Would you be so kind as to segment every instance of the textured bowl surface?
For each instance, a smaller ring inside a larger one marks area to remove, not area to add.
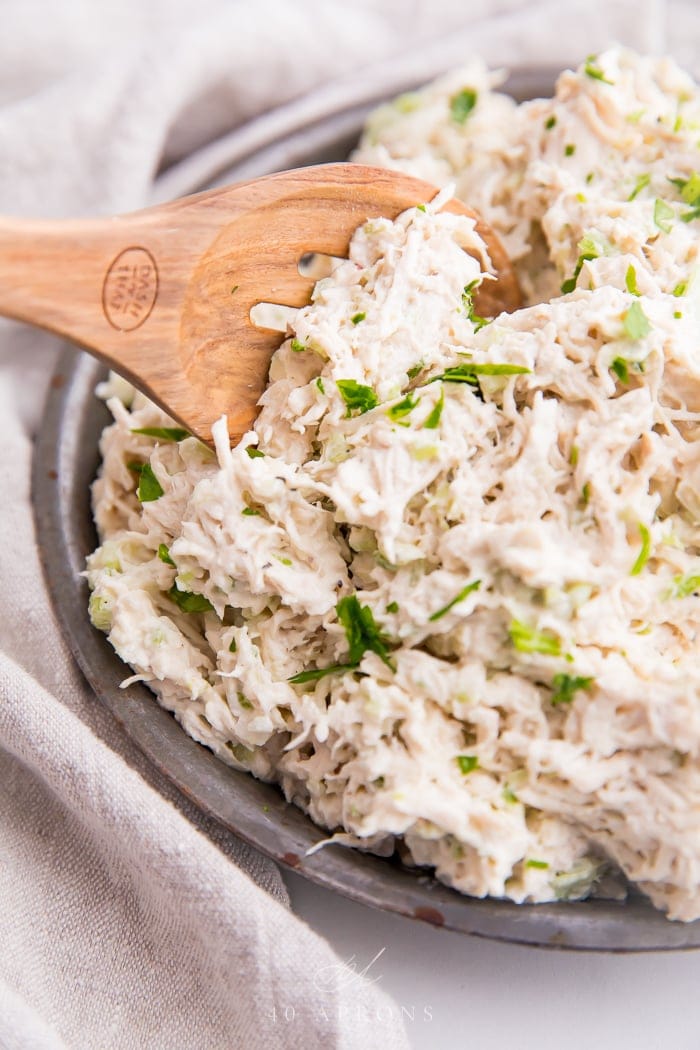
[[[264,853],[321,884],[360,902],[470,934],[539,946],[619,951],[700,948],[700,924],[671,923],[634,892],[623,902],[597,900],[547,905],[516,905],[510,902],[467,898],[442,885],[424,872],[406,869],[397,861],[333,845],[305,858],[305,852],[325,835],[302,812],[286,803],[277,789],[226,766],[185,734],[173,717],[158,705],[152,693],[140,683],[121,691],[118,684],[130,673],[101,634],[88,622],[88,585],[79,575],[97,539],[90,511],[89,487],[98,467],[98,438],[109,417],[105,406],[94,397],[95,384],[104,376],[103,365],[69,347],[65,349],[54,376],[34,457],[33,494],[39,542],[51,595],[68,644],[93,690],[144,753],[199,808]],[[345,159],[355,143],[369,107],[365,88],[349,86],[342,107],[321,92],[229,135],[162,178],[158,194],[161,199],[305,164]],[[513,77],[507,88],[519,99],[551,92],[553,73],[529,73]]]

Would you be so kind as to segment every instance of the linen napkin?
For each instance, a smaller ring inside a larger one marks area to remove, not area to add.
[[[58,343],[40,333],[3,321],[0,325],[0,474],[4,494],[0,538],[0,1048],[209,1050],[220,1047],[399,1048],[408,1045],[398,1008],[377,986],[361,979],[348,983],[333,948],[291,913],[277,866],[204,817],[147,763],[95,698],[74,664],[57,627],[39,565],[29,492],[32,436],[41,425],[42,405]],[[350,76],[389,92],[410,76],[426,76],[477,53],[496,65],[565,65],[616,39],[646,51],[665,47],[666,7],[652,0],[564,3],[491,0],[437,2],[296,0],[197,0],[103,3],[69,0],[60,5],[4,0],[0,41],[0,213],[53,216],[113,213],[140,206],[152,196],[157,172],[225,131],[333,79],[339,99]],[[682,6],[686,60],[700,37],[700,18],[690,2]],[[322,994],[313,975],[325,974]]]

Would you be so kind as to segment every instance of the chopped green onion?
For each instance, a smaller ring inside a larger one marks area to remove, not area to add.
[[[624,384],[629,384],[629,370],[628,363],[623,357],[616,357],[611,364],[611,369]]]
[[[424,368],[424,364],[421,360],[415,364],[415,365],[408,369],[407,374],[408,379],[411,380],[415,378]]]
[[[320,668],[301,672],[289,678],[288,681],[293,684],[303,684],[308,682],[317,681],[328,675],[346,672],[344,671],[356,669],[357,664],[337,664],[324,668]]]
[[[640,574],[649,559],[651,550],[651,533],[647,526],[640,522],[638,526],[642,544],[639,554],[630,571],[630,575],[633,576]]]
[[[186,613],[200,613],[213,610],[213,606],[206,597],[200,594],[181,590],[174,584],[167,592],[167,596],[180,607],[181,610]]]
[[[140,502],[150,502],[159,499],[164,493],[163,489],[155,475],[149,463],[142,464],[134,463],[128,464],[129,469],[138,473],[139,479],[136,494]]]
[[[699,591],[700,591],[700,574],[687,574],[686,576],[678,575],[674,577],[674,586],[672,596],[678,598],[682,598],[687,597]]]
[[[242,515],[247,516],[260,516],[261,512],[259,510],[246,506],[241,511]]]
[[[250,459],[260,458],[264,458],[265,453],[258,448],[254,446],[248,446],[245,450]]]
[[[590,500],[591,492],[591,486],[589,480],[582,486],[581,502],[583,506],[587,506]]]
[[[358,312],[351,317],[351,321],[354,326],[365,320],[366,316],[366,312]]]
[[[456,755],[456,761],[460,771],[464,775],[466,775],[478,768],[479,762],[478,757],[473,755]]]
[[[570,157],[575,153],[576,148],[575,144],[567,144],[564,150],[565,156]]]
[[[551,703],[555,706],[559,704],[570,703],[573,699],[576,692],[582,690],[589,690],[595,681],[592,677],[576,676],[561,673],[555,675],[553,679],[553,693],[551,697]]]
[[[428,618],[429,622],[437,621],[447,614],[454,606],[461,602],[471,593],[479,589],[481,581],[477,580],[468,584],[450,601],[444,606],[432,614]]]
[[[553,656],[561,656],[561,642],[550,630],[540,631],[514,619],[510,624],[509,631],[511,640],[516,649],[524,653],[538,653]]]
[[[579,252],[580,252],[572,277],[564,281],[561,286],[561,293],[566,294],[574,291],[576,287],[578,278],[585,262],[592,261],[601,256],[601,246],[590,236],[584,236],[578,244]]]
[[[296,338],[292,338],[290,346],[292,351],[297,353],[305,351],[307,348],[305,344],[300,341]]]
[[[413,395],[409,393],[399,402],[388,409],[386,415],[394,422],[396,422],[403,426],[409,426],[409,422],[401,422],[420,402],[420,398],[416,399]]]
[[[603,71],[596,63],[597,55],[590,55],[586,61],[584,68],[584,73],[588,76],[593,79],[612,86],[614,82],[609,79],[605,76]]]
[[[362,414],[376,407],[378,403],[377,395],[371,387],[357,382],[351,379],[346,380],[337,380],[336,384],[347,407],[346,417],[350,417],[355,409]]]
[[[625,333],[629,339],[636,341],[648,335],[651,330],[651,325],[642,308],[640,302],[634,302],[625,313],[623,316],[623,326]]]
[[[664,233],[670,233],[672,228],[672,222],[675,217],[675,212],[673,208],[663,200],[656,198],[654,205],[653,220],[656,226]]]
[[[166,544],[160,542],[157,552],[159,559],[163,562],[172,566],[175,566],[175,563],[170,556],[169,549]]]
[[[386,606],[386,612],[392,614],[398,613],[399,609],[399,604],[395,601],[393,601]]]
[[[687,282],[683,281],[675,286],[671,294],[675,297],[681,297],[685,295],[687,290]]]
[[[470,88],[465,88],[452,96],[450,100],[450,114],[453,120],[459,124],[464,124],[466,120],[476,105],[478,97],[477,91]]]
[[[651,178],[650,174],[647,172],[639,176],[636,180],[634,187],[627,200],[631,202],[636,198],[641,191],[649,185]]]
[[[388,654],[387,643],[388,639],[381,631],[375,620],[370,606],[361,605],[356,595],[343,597],[336,605],[336,611],[340,622],[345,630],[349,651],[349,663],[358,664],[366,651],[371,651],[377,654],[383,662],[392,667]]]
[[[544,126],[546,130],[550,130],[554,128],[556,124],[557,120],[556,115],[551,115],[545,122]]]
[[[525,861],[525,867],[533,869],[540,869],[544,870],[549,868],[549,863],[545,861],[537,859],[529,859]]]
[[[469,320],[475,325],[475,331],[479,331],[483,327],[489,323],[489,320],[480,316],[475,313],[473,299],[474,290],[480,282],[478,278],[464,287],[462,294],[462,303],[467,313]]]
[[[625,282],[627,290],[634,295],[639,297],[640,293],[637,284],[636,271],[633,265],[631,263],[627,269],[625,277]]]
[[[325,394],[325,388],[322,377],[318,376],[316,380],[316,386],[321,394]]]
[[[429,429],[437,429],[439,425],[444,406],[444,387],[441,387],[439,399],[436,402],[425,421],[424,428]]]
[[[228,648],[228,651],[232,653],[236,653],[237,651],[237,644],[236,639],[237,638],[233,637]]]

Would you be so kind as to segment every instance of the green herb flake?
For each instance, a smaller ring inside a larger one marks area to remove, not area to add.
[[[346,417],[350,417],[354,411],[362,414],[376,407],[378,403],[377,395],[371,387],[357,382],[351,379],[346,380],[337,380],[336,385],[347,407]]]
[[[627,384],[629,383],[629,368],[628,363],[623,357],[616,357],[612,362],[610,367],[611,369],[622,383]]]
[[[242,515],[247,516],[260,516],[261,512],[253,508],[246,506],[241,511]]]
[[[287,567],[293,566],[293,561],[289,558],[285,556],[275,555],[275,558],[282,564]]]
[[[525,653],[538,653],[551,656],[561,656],[561,645],[559,639],[550,631],[546,630],[542,631],[532,628],[517,620],[513,620],[510,625],[509,632],[512,643],[518,651]]]
[[[675,297],[681,297],[685,295],[687,291],[687,282],[683,281],[675,286],[671,294]]]
[[[625,333],[630,340],[636,341],[643,338],[650,333],[651,329],[650,323],[644,312],[640,303],[634,302],[625,313],[622,320]]]
[[[590,184],[593,180],[596,174],[592,171],[588,172],[585,178],[586,184]]]
[[[603,70],[596,63],[597,55],[589,55],[584,66],[584,73],[590,78],[612,86],[614,82],[607,78],[604,74]]]
[[[510,804],[514,804],[519,801],[517,795],[513,792],[511,788],[506,785],[503,789],[502,796],[505,802]]]
[[[465,382],[476,386],[477,380],[478,375],[496,376],[506,376],[524,374],[531,374],[531,370],[527,367],[503,363],[473,363],[465,362],[465,363],[446,369],[442,375],[435,377],[446,382]]]
[[[581,502],[583,506],[587,506],[590,501],[591,491],[591,487],[590,482],[587,481],[582,488],[581,498]]]
[[[451,97],[449,106],[451,118],[458,124],[464,124],[476,105],[478,98],[478,93],[474,89],[468,88],[464,88]]]
[[[475,313],[473,299],[474,291],[480,282],[478,279],[465,286],[462,293],[462,304],[467,313],[469,319],[475,327],[475,331],[478,331],[489,323],[489,320],[480,316]]]
[[[579,449],[577,445],[572,445],[569,456],[569,463],[574,467],[578,464],[579,456]]]
[[[440,396],[431,410],[423,425],[425,429],[437,429],[439,425],[444,406],[444,387],[441,387]]]
[[[157,553],[160,560],[168,565],[175,566],[175,563],[170,556],[169,549],[166,544],[160,542]]]
[[[544,126],[547,131],[552,130],[555,126],[557,122],[557,119],[555,115],[551,115],[545,122]]]
[[[143,428],[132,428],[131,433],[147,436],[170,442],[179,442],[191,436],[189,431],[183,428],[155,427],[147,427]]]
[[[167,596],[178,605],[181,610],[186,613],[201,613],[213,610],[213,606],[205,596],[199,594],[181,590],[174,584],[167,592]]]
[[[381,631],[375,620],[370,605],[361,605],[356,595],[350,595],[341,599],[336,606],[337,616],[345,631],[349,650],[349,664],[358,664],[367,650],[377,654],[387,666],[393,669],[388,653],[387,645],[388,639]]]
[[[304,684],[308,682],[314,682],[332,674],[344,673],[346,671],[355,669],[356,664],[338,664],[323,668],[319,668],[301,672],[289,678],[288,681],[293,684]]]
[[[322,377],[318,376],[315,384],[320,393],[325,395],[325,388]]]
[[[228,650],[231,653],[237,653],[237,644],[236,639],[237,638],[233,637],[229,645]]]
[[[415,365],[408,369],[407,374],[408,379],[412,380],[424,369],[424,365],[423,361],[418,361]]]
[[[674,586],[672,596],[676,598],[683,598],[688,597],[700,591],[700,574],[687,574],[686,576],[678,575],[674,577]]]
[[[562,294],[567,294],[575,290],[579,276],[585,262],[592,261],[600,256],[601,252],[599,244],[590,236],[584,236],[578,244],[579,252],[580,252],[572,277],[564,281],[561,286],[561,290]]]
[[[527,859],[525,862],[525,868],[534,869],[538,869],[545,870],[549,868],[549,863],[545,861],[537,859]]]
[[[674,311],[673,315],[674,319],[680,319],[684,316],[683,315],[681,311]]]
[[[426,205],[424,204],[418,204],[416,207],[417,210],[423,213],[426,213]]]
[[[393,601],[386,606],[386,612],[390,614],[395,614],[399,612],[399,604],[395,601]]]
[[[564,151],[565,156],[569,157],[574,155],[576,148],[575,144],[566,144]]]
[[[588,690],[593,686],[594,680],[592,677],[576,676],[561,673],[554,676],[552,684],[553,692],[551,698],[552,705],[567,704],[573,701],[576,691]]]
[[[265,453],[258,448],[254,446],[248,446],[245,450],[250,459],[265,458]]]
[[[415,398],[410,392],[399,402],[388,409],[386,413],[391,420],[403,426],[409,426],[408,421],[403,422],[404,418],[419,404],[421,398]]]
[[[641,549],[630,571],[631,576],[639,575],[649,560],[652,543],[650,530],[647,526],[640,522],[638,528],[641,539]]]
[[[632,264],[630,264],[627,269],[625,276],[625,284],[628,292],[638,297],[640,294],[637,284],[636,270]]]
[[[351,317],[351,322],[353,325],[357,325],[366,319],[366,312],[358,312]]]
[[[149,462],[141,465],[138,471],[139,479],[136,493],[139,500],[142,503],[154,501],[160,498],[164,493],[163,489],[155,475]],[[129,464],[130,469],[135,469],[135,465]]]
[[[478,757],[474,755],[456,755],[456,761],[460,771],[463,775],[467,775],[477,769],[479,765]]]
[[[670,233],[672,228],[672,223],[675,217],[675,211],[670,205],[661,199],[657,198],[654,203],[653,220],[656,226],[664,233]]]
[[[633,188],[627,199],[629,203],[638,196],[640,192],[648,186],[651,180],[651,175],[647,172],[637,177]]]
[[[461,602],[471,593],[479,589],[481,582],[479,579],[468,584],[450,601],[444,606],[432,614],[428,618],[429,622],[434,622],[440,619],[444,616],[456,605]]]
[[[696,207],[700,205],[700,172],[694,170],[688,179],[676,178],[671,178],[668,180],[679,189],[681,197],[684,202],[692,207]]]
[[[296,353],[304,352],[307,348],[305,344],[296,338],[292,338],[290,345],[291,350]]]
[[[253,705],[240,690],[237,694],[237,700],[241,708],[249,710],[253,709]]]

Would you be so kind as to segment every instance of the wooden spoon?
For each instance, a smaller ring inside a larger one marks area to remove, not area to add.
[[[384,216],[394,219],[404,209],[432,199],[436,188],[417,179],[388,170],[349,164],[332,164],[294,170],[200,194],[116,218],[69,221],[1,220],[0,225],[0,314],[36,325],[75,341],[131,381],[178,422],[204,441],[211,442],[211,425],[225,413],[232,442],[236,442],[256,418],[258,399],[265,388],[270,358],[282,339],[279,332],[254,326],[249,317],[251,307],[262,301],[298,307],[308,303],[313,280],[298,273],[299,257],[309,252],[346,256],[352,232],[368,219]],[[450,200],[445,209],[473,216],[490,255],[498,281],[485,282],[476,295],[475,309],[482,317],[517,308],[521,302],[518,282],[501,243],[488,225],[461,203]]]

